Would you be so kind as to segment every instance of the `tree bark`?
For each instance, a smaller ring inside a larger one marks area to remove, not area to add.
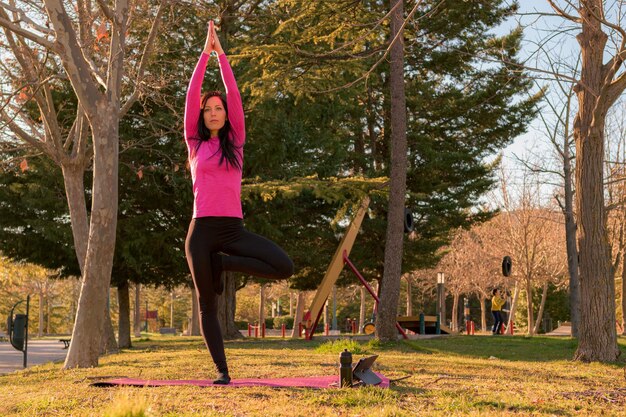
[[[115,336],[115,334],[111,319],[108,298],[107,299],[104,314],[104,320],[103,333],[101,338],[100,355],[115,353],[119,352],[118,345]]]
[[[107,294],[110,283],[116,233],[118,198],[118,162],[119,102],[113,105],[102,105],[100,118],[91,121],[94,138],[94,168],[90,230],[83,274],[84,278],[78,305],[77,317],[72,334],[72,338],[65,362],[64,368],[85,367],[97,366],[101,346],[100,342],[105,323],[106,298],[101,294]]]
[[[385,250],[384,273],[381,288],[381,294],[376,321],[376,337],[381,340],[397,340],[398,332],[395,326],[397,320],[398,304],[402,271],[403,240],[407,161],[406,118],[406,101],[404,85],[404,44],[401,29],[404,19],[403,0],[392,0],[390,6],[393,11],[391,17],[391,39],[395,41],[391,47],[390,54],[391,133],[391,172]]]
[[[40,288],[39,295],[39,302],[38,323],[38,331],[37,335],[40,339],[43,335],[44,321],[44,297],[43,288]]]
[[[604,206],[604,126],[608,107],[613,103],[601,95],[606,89],[607,70],[604,66],[604,56],[607,36],[602,30],[602,24],[593,16],[603,16],[603,2],[599,0],[588,0],[580,5],[582,32],[576,36],[582,51],[582,62],[580,82],[577,89],[579,108],[574,123],[574,136],[576,143],[576,181],[577,233],[579,254],[580,304],[581,319],[578,338],[579,343],[573,359],[583,361],[615,361],[619,356],[615,323],[615,300],[614,277],[612,273],[609,246],[606,228],[606,212]]]
[[[570,316],[572,337],[577,337],[580,320],[580,293],[578,257],[578,251],[576,241],[576,224],[573,206],[573,192],[571,167],[568,135],[565,135],[564,142],[563,160],[564,164],[564,197],[565,209],[564,213],[565,221],[566,242],[567,260],[568,258]]]
[[[511,303],[508,320],[507,329],[510,333],[510,329],[514,326],[515,320],[515,314],[518,302],[519,296],[519,286],[517,281],[516,280],[513,296]]]
[[[259,320],[258,325],[260,326],[264,323],[265,319],[265,284],[261,284],[260,287],[260,291],[259,295],[260,299],[259,309],[258,320]]]
[[[534,334],[539,334],[540,330],[540,327],[547,297],[548,289],[548,281],[543,284],[542,292],[542,296],[540,306],[534,328]]]
[[[458,317],[458,313],[460,294],[458,293],[454,293],[453,296],[452,318],[452,329],[453,331],[457,331],[459,330]]]
[[[141,337],[141,319],[140,315],[141,307],[141,296],[140,298],[141,292],[141,284],[137,283],[135,285],[135,292],[134,315],[134,336],[138,338]]]
[[[365,324],[366,318],[366,290],[365,288],[362,284],[360,287],[360,299],[359,320],[359,332],[361,332]]]
[[[299,332],[300,328],[299,324],[302,322],[304,313],[304,292],[299,290],[297,297],[296,310],[294,319],[293,330],[292,328],[291,338],[300,338],[300,334]]]
[[[130,312],[129,293],[129,284],[127,280],[125,280],[117,287],[118,295],[118,302],[119,318],[118,329],[119,348],[128,348],[132,347],[131,340]]]
[[[527,334],[531,336],[534,334],[534,322],[533,297],[533,293],[531,280],[528,277],[525,281],[527,300],[527,315],[528,327]]]
[[[488,331],[487,325],[486,312],[486,301],[485,297],[481,295],[479,298],[481,311],[481,331],[485,332]]]
[[[410,277],[407,277],[407,294],[406,315],[408,316],[412,316],[413,314],[413,310],[412,289],[412,281]]]
[[[87,251],[87,244],[89,233],[89,222],[86,205],[84,181],[84,172],[85,168],[83,164],[69,163],[61,166],[64,179],[65,188],[69,211],[75,250],[81,273],[84,269],[85,258]]]
[[[220,324],[223,338],[226,340],[240,339],[244,337],[237,328],[235,323],[236,299],[236,285],[234,273],[229,271],[230,272],[225,272],[225,284],[224,293],[218,297],[218,317]]]

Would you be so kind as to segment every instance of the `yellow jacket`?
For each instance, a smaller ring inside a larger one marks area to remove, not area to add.
[[[491,311],[501,311],[502,307],[503,307],[506,301],[500,297],[496,295],[492,297],[491,302],[492,303],[491,307]]]

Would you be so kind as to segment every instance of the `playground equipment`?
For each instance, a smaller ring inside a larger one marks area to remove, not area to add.
[[[8,317],[7,325],[9,340],[12,346],[17,350],[23,352],[23,368],[27,367],[28,331],[28,320],[30,296],[27,296],[28,299],[17,302],[12,308]],[[22,303],[26,302],[26,314],[14,314],[15,309]]]
[[[345,265],[354,273],[362,284],[372,296],[375,300],[375,313],[380,301],[377,295],[360,273],[349,257],[350,252],[352,248],[364,217],[370,202],[370,197],[364,197],[358,210],[341,241],[334,255],[323,279],[316,293],[309,309],[304,316],[302,325],[303,325],[306,339],[311,340],[322,313],[324,305],[330,294],[332,289]],[[405,209],[404,214],[404,229],[407,233],[412,231],[414,226],[412,213],[409,209]],[[368,334],[373,333],[375,329],[374,324],[370,322],[362,329]],[[400,324],[396,321],[396,327],[404,339],[408,338],[404,330]]]

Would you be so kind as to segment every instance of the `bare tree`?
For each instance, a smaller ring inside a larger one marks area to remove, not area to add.
[[[609,10],[608,16],[602,0],[581,0],[577,6],[566,0],[561,5],[555,0],[547,0],[556,13],[579,27],[580,31],[576,38],[580,46],[582,59],[580,78],[574,88],[578,101],[578,112],[573,123],[573,133],[576,145],[575,181],[577,186],[576,196],[581,304],[581,320],[579,332],[579,343],[574,359],[584,361],[615,361],[620,355],[615,327],[615,293],[607,231],[607,217],[604,205],[604,179],[603,164],[605,144],[605,126],[607,112],[626,88],[626,73],[622,68],[626,52],[626,32],[621,26],[619,10]],[[606,48],[610,35],[616,48],[613,53]],[[607,20],[614,16],[616,23]]]
[[[503,173],[501,177],[502,191],[505,211],[495,219],[494,226],[503,233],[505,244],[515,266],[513,277],[516,278],[514,299],[513,303],[517,308],[517,298],[522,287],[526,295],[527,332],[531,336],[538,331],[545,305],[549,282],[559,279],[565,270],[565,265],[561,261],[564,257],[565,248],[562,246],[565,241],[561,218],[557,216],[554,210],[542,203],[541,184],[536,173],[525,172],[516,192]],[[537,286],[542,289],[542,299],[537,317],[535,317],[533,302],[533,294]],[[514,317],[514,310],[509,316]]]
[[[144,72],[161,19],[164,1],[157,7],[132,3],[126,0],[88,2],[83,0],[67,3],[57,0],[44,0],[42,4],[20,1],[0,5],[0,25],[4,30],[7,51],[11,54],[19,70],[3,65],[2,69],[19,88],[7,100],[0,113],[2,120],[20,140],[54,160],[63,171],[76,252],[83,276],[82,285],[72,340],[65,363],[66,368],[95,366],[98,362],[114,249],[117,218],[118,182],[119,121],[140,95]],[[145,43],[141,59],[132,61],[132,81],[126,60],[126,45],[132,18],[137,15],[150,16],[154,19]],[[53,97],[55,82],[60,77],[69,80],[78,103],[73,124],[69,131],[64,131]],[[92,207],[88,218],[84,196],[83,174],[93,157]],[[34,101],[42,121],[33,120],[23,108],[23,101]],[[131,82],[125,91],[125,80]]]

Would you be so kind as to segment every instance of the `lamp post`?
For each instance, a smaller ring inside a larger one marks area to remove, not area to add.
[[[445,276],[443,272],[437,272],[437,312],[439,315],[441,325],[446,323],[445,312]]]

